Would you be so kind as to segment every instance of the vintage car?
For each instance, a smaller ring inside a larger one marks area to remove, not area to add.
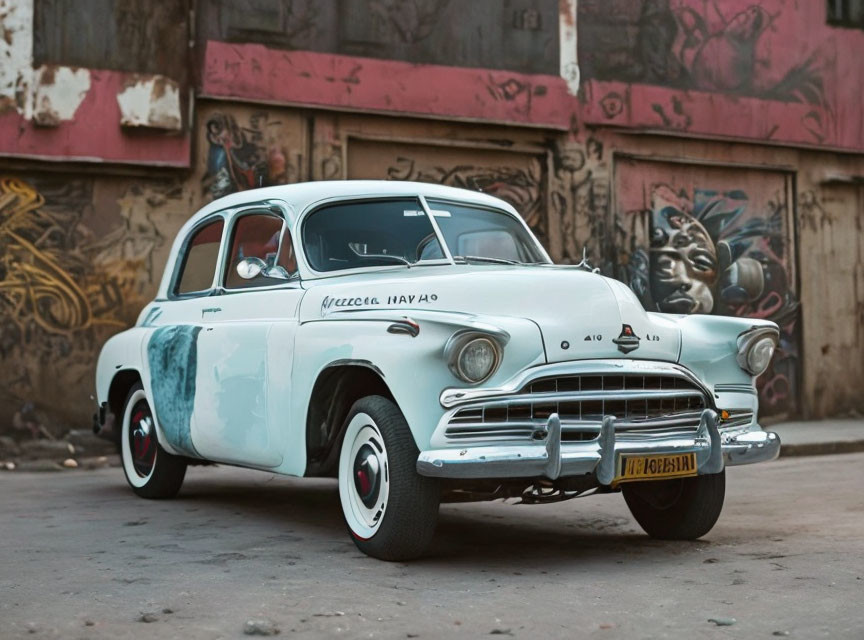
[[[725,466],[772,460],[779,454],[780,439],[758,426],[755,378],[767,369],[778,340],[778,326],[765,320],[698,315],[678,316],[646,312],[630,288],[583,265],[556,265],[511,205],[483,193],[417,182],[343,181],[286,185],[235,193],[209,204],[189,219],[175,240],[156,299],[144,308],[135,326],[109,339],[98,358],[96,431],[118,442],[127,483],[142,498],[169,498],[178,494],[188,464],[224,463],[292,476],[337,477],[342,510],[351,536],[362,552],[383,559],[407,559],[422,554],[432,538],[441,502],[516,498],[525,503],[546,503],[587,494],[621,492],[633,515],[649,536],[690,540],[704,535],[714,526],[724,502]]]

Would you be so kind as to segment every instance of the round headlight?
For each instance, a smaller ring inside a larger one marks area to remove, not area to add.
[[[464,381],[471,383],[479,383],[491,376],[497,367],[499,360],[498,348],[490,338],[479,337],[470,340],[463,345],[459,351],[455,360],[457,373]]]
[[[746,355],[747,368],[751,374],[757,376],[762,374],[768,367],[775,350],[776,344],[774,339],[770,337],[765,337],[753,342]]]

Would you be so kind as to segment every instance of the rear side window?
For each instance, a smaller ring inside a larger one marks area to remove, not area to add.
[[[196,230],[185,248],[181,272],[177,280],[176,294],[186,294],[209,290],[212,284],[215,272],[224,225],[224,219],[220,218]]]
[[[238,218],[234,225],[230,251],[224,283],[226,288],[233,289],[278,284],[296,273],[296,260],[294,260],[290,236],[287,231],[283,234],[284,221],[280,217],[265,213],[251,213]],[[255,257],[263,260],[268,269],[275,269],[279,277],[269,277],[262,274],[248,280],[241,277],[237,272],[237,265],[246,258]]]

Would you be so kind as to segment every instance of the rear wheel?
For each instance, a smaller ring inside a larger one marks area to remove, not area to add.
[[[172,498],[178,493],[184,480],[187,464],[182,458],[170,454],[159,445],[152,411],[142,386],[140,382],[133,386],[126,400],[120,436],[121,458],[126,478],[135,493],[141,497],[153,499]]]
[[[623,484],[623,495],[632,514],[644,531],[653,538],[675,540],[693,540],[704,536],[713,528],[722,510],[725,494],[725,470],[718,474],[705,475],[669,480]]]
[[[419,453],[405,418],[393,402],[381,396],[368,396],[356,402],[347,416],[339,463],[339,493],[346,524],[358,548],[368,555],[381,559],[395,561],[416,558],[426,550],[434,534],[440,501],[440,488],[436,480],[418,475],[416,463]]]

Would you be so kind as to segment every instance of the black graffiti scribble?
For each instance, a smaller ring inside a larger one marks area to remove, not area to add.
[[[441,15],[445,12],[450,0],[371,0],[368,5],[368,9],[378,22],[378,31],[395,35],[401,43],[417,43],[423,41],[433,33]]]
[[[546,227],[543,215],[544,207],[543,170],[539,160],[532,158],[527,168],[496,166],[457,165],[449,167],[423,165],[415,159],[404,157],[398,157],[395,164],[387,169],[387,179],[416,181],[443,184],[488,193],[507,201],[520,213],[527,223],[542,239],[546,237]]]
[[[677,96],[673,96],[671,102],[671,113],[667,111],[665,106],[659,103],[651,103],[652,110],[657,113],[665,127],[685,131],[689,129],[692,122],[692,118],[685,110],[682,102]]]
[[[606,118],[613,119],[622,113],[624,109],[624,100],[621,94],[613,91],[605,95],[600,101],[601,108]]]
[[[585,77],[666,86],[671,88],[723,92],[788,102],[796,102],[827,107],[824,71],[827,62],[823,53],[811,51],[803,61],[792,63],[780,81],[767,81],[774,74],[771,66],[788,61],[759,60],[757,51],[764,34],[777,29],[775,23],[780,14],[772,14],[756,3],[731,15],[715,0],[700,10],[685,6],[673,10],[670,0],[640,0],[636,2],[579,3],[580,59]]]

